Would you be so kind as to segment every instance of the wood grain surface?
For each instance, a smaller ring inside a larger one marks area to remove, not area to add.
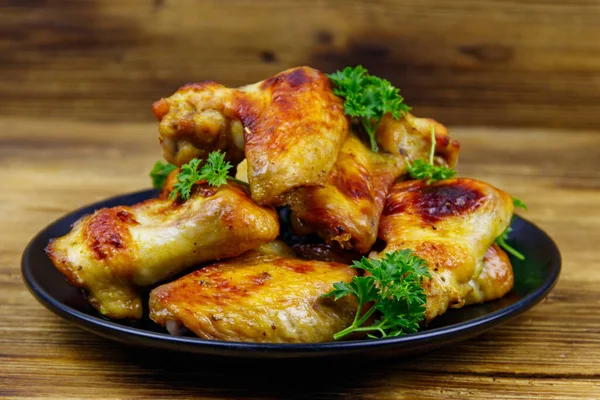
[[[452,125],[487,125],[540,126],[566,128],[600,128],[600,3],[596,0],[362,0],[201,0],[16,0],[0,2],[0,115],[61,117],[102,120],[151,121],[149,102],[171,94],[184,82],[212,79],[234,86],[264,79],[285,68],[305,64],[330,72],[348,65],[363,64],[374,73],[390,78],[419,114],[431,116]]]
[[[159,156],[156,123],[75,122],[57,119],[27,118],[0,118],[0,167],[3,172],[0,194],[0,385],[0,396],[17,399],[44,398],[68,399],[225,398],[249,398],[464,399],[599,399],[600,395],[600,135],[594,131],[549,130],[543,129],[451,128],[451,134],[462,142],[460,174],[485,180],[524,200],[531,210],[524,215],[549,233],[556,241],[563,255],[563,270],[559,282],[545,301],[515,320],[471,340],[416,357],[383,363],[365,362],[356,366],[303,364],[281,367],[235,363],[219,364],[213,361],[184,354],[161,353],[119,345],[78,329],[45,309],[27,292],[20,275],[20,256],[26,244],[37,231],[74,208],[114,195],[149,187],[148,171]]]

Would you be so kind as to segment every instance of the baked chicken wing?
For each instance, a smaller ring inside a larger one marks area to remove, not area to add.
[[[386,196],[389,188],[402,169],[402,162],[390,154],[372,152],[356,135],[350,135],[344,142],[336,163],[322,187],[311,187],[301,188],[288,195],[288,202],[293,212],[293,218],[297,219],[295,226],[297,233],[315,232],[329,243],[336,243],[343,249],[354,249],[361,253],[367,252],[376,239],[379,220]]]
[[[183,86],[169,98],[164,98],[154,103],[153,110],[160,122],[159,131],[164,157],[171,163],[182,165],[194,157],[206,159],[207,154],[215,150],[226,150],[229,161],[239,163],[245,156],[248,161],[248,175],[252,196],[259,204],[282,205],[282,195],[298,187],[320,185],[334,165],[340,148],[347,134],[349,124],[344,112],[342,100],[332,93],[329,79],[320,71],[305,66],[284,71],[264,81],[235,89],[228,88],[211,81]]]
[[[410,113],[405,113],[401,119],[395,119],[389,114],[384,115],[376,132],[376,140],[382,150],[400,157],[404,164],[403,174],[408,163],[420,158],[427,160],[430,151],[431,141],[431,130],[434,129],[435,137],[434,162],[439,165],[444,165],[453,168],[457,165],[460,148],[460,143],[456,140],[451,139],[448,129],[442,124],[432,119],[416,117]]]
[[[50,242],[46,250],[54,264],[71,284],[82,288],[87,292],[90,303],[104,315],[111,318],[139,319],[142,314],[142,304],[137,288],[154,284],[199,263],[235,256],[275,239],[279,231],[278,219],[274,210],[256,205],[243,188],[234,183],[216,188],[205,185],[195,185],[190,198],[184,202],[166,199],[151,199],[135,205],[101,209],[78,220],[68,234]]]
[[[302,188],[291,193],[287,198],[297,220],[298,233],[316,231],[325,241],[337,243],[341,248],[366,253],[376,240],[379,222],[387,193],[394,180],[407,172],[408,164],[418,158],[428,159],[431,143],[430,129],[435,129],[435,154],[437,163],[452,167],[456,164],[459,148],[458,142],[450,140],[447,128],[431,119],[416,118],[409,113],[397,121],[388,115],[382,121],[377,132],[377,138],[382,151],[375,153],[354,134],[349,135],[345,141],[335,164],[322,187],[312,187]]]
[[[511,263],[509,257],[501,248],[494,244],[486,251],[483,261],[483,266],[480,273],[475,276],[469,283],[474,289],[466,295],[465,301],[465,305],[477,304],[501,298],[513,288],[514,282],[514,275]]]
[[[426,316],[427,321],[445,312],[448,307],[458,308],[468,304],[491,300],[503,296],[512,286],[512,270],[506,254],[496,247],[489,248],[509,225],[513,214],[513,199],[504,192],[486,183],[464,178],[439,181],[427,186],[424,181],[408,181],[395,184],[389,193],[379,228],[379,237],[387,243],[382,253],[408,248],[427,261],[432,278],[425,280],[423,285],[427,295]]]
[[[173,282],[165,284],[153,290],[150,295],[150,318],[157,323],[168,328],[172,333],[180,330],[181,324],[201,338],[248,342],[309,343],[331,341],[333,335],[351,324],[357,309],[357,301],[349,296],[337,301],[320,296],[331,291],[335,282],[350,282],[356,271],[344,263],[311,261],[294,258],[290,250],[279,244],[275,251],[268,245],[235,258],[208,266],[191,273]]]

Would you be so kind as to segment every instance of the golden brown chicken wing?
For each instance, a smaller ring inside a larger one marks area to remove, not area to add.
[[[512,198],[504,192],[486,183],[467,178],[457,178],[426,185],[424,181],[408,181],[395,184],[389,193],[379,228],[379,237],[386,242],[385,252],[408,248],[427,261],[432,278],[424,280],[424,287],[427,294],[426,321],[430,320],[446,311],[448,307],[459,308],[466,304],[490,300],[506,293],[512,285],[512,274],[505,254],[495,247],[489,250],[496,238],[509,226],[513,211]],[[486,252],[488,255],[488,266],[484,268]]]
[[[312,187],[302,188],[293,192],[287,197],[301,230],[297,229],[299,233],[304,232],[316,231],[325,241],[338,243],[341,248],[366,253],[376,240],[379,222],[387,193],[395,179],[406,173],[409,162],[419,158],[428,159],[431,143],[431,129],[434,128],[436,141],[435,147],[436,163],[453,167],[457,161],[459,146],[458,142],[450,140],[447,128],[431,119],[422,119],[408,114],[397,121],[388,115],[383,119],[377,132],[377,138],[383,151],[375,153],[355,135],[349,135],[343,145],[337,160],[323,187]]]
[[[278,235],[279,229],[278,219],[274,210],[256,205],[243,188],[235,184],[228,184],[217,189],[206,185],[196,185],[189,200],[183,202],[165,199],[151,199],[133,206],[122,206],[99,210],[78,220],[68,234],[52,241],[46,249],[54,264],[66,277],[70,283],[87,291],[90,303],[107,317],[138,319],[142,313],[142,306],[137,287],[151,285],[199,263],[238,255],[272,240]]]
[[[164,98],[154,103],[153,110],[160,122],[159,131],[164,156],[171,163],[181,165],[196,157],[205,159],[208,153],[215,150],[226,150],[229,161],[237,163],[246,157],[248,161],[248,175],[252,196],[259,204],[282,205],[282,195],[295,188],[320,185],[332,168],[340,148],[348,132],[348,122],[344,113],[342,101],[332,93],[329,79],[320,71],[306,67],[298,67],[280,73],[264,81],[232,90],[214,82],[207,82],[185,85],[169,98]]]
[[[172,332],[178,331],[177,325],[183,325],[201,338],[249,342],[301,343],[312,343],[332,340],[333,334],[350,325],[356,312],[357,304],[355,299],[348,297],[337,301],[319,296],[331,291],[335,282],[350,282],[356,271],[343,263],[311,261],[294,258],[284,245],[278,244],[275,252],[270,245],[247,253],[236,258],[202,268],[177,280],[154,289],[150,295],[150,318],[157,323],[167,327]]]
[[[297,219],[303,230],[315,231],[329,243],[335,242],[343,249],[355,249],[361,253],[367,252],[376,239],[379,220],[388,189],[402,170],[403,162],[390,154],[371,152],[356,135],[350,135],[344,143],[337,160],[323,187],[313,187],[301,188],[291,193],[287,198],[293,213],[293,217]]]
[[[478,304],[500,298],[506,294],[513,288],[514,282],[514,275],[511,263],[506,253],[495,244],[486,251],[483,261],[483,266],[480,274],[478,274],[469,282],[474,290],[467,294],[465,300],[465,305]]]
[[[406,168],[408,163],[420,158],[427,160],[431,145],[431,130],[433,126],[435,137],[434,162],[438,165],[444,165],[453,168],[457,165],[460,148],[460,143],[456,140],[451,139],[447,128],[442,124],[430,118],[419,118],[407,112],[402,118],[396,120],[389,114],[384,115],[376,132],[376,139],[381,149],[402,158]]]

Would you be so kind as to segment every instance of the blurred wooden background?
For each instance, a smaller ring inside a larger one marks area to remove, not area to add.
[[[185,82],[213,79],[232,86],[260,80],[288,67],[305,64],[330,72],[347,65],[363,64],[372,72],[386,77],[396,85],[417,114],[431,116],[449,125],[504,125],[582,128],[600,128],[600,0],[555,1],[551,0],[371,0],[202,0],[90,0],[86,1],[0,0],[0,116],[51,117],[116,121],[151,121],[151,101],[169,95]]]

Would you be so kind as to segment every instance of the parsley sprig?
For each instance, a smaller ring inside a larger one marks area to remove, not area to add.
[[[505,230],[500,236],[495,239],[495,243],[500,247],[521,261],[525,260],[525,256],[507,243],[508,237],[512,229],[509,225]],[[524,202],[517,198],[513,198],[513,203],[515,207],[521,208],[525,210],[528,210],[527,206]]]
[[[227,183],[227,179],[247,186],[247,183],[228,175],[228,171],[233,167],[228,161],[225,161],[225,154],[218,151],[212,151],[209,155],[205,164],[200,168],[202,160],[195,158],[186,164],[182,165],[177,177],[172,191],[169,195],[170,199],[180,198],[184,200],[189,199],[193,185],[203,180],[210,185],[218,187]]]
[[[513,229],[509,226],[500,236],[495,239],[496,244],[507,252],[514,256],[521,261],[525,260],[525,256],[517,250],[515,249],[506,242],[508,240],[508,236]]]
[[[365,276],[355,276],[350,283],[338,282],[334,284],[334,290],[322,296],[332,297],[336,300],[348,295],[356,297],[358,304],[358,308],[352,325],[332,336],[337,340],[353,332],[368,332],[369,338],[386,337],[392,337],[407,333],[414,333],[418,331],[420,322],[424,319],[425,315],[426,294],[422,286],[423,277],[430,277],[426,261],[416,255],[409,249],[402,250],[386,253],[383,258],[377,260],[363,257],[360,261],[355,261],[352,267],[371,273]],[[379,316],[372,325],[364,326],[377,311]],[[363,313],[363,306],[369,303],[373,303],[371,307]]]
[[[152,184],[155,189],[162,189],[166,181],[167,177],[171,172],[177,168],[175,165],[168,163],[162,163],[161,161],[157,161],[151,171],[150,176],[152,180]]]
[[[526,204],[521,200],[515,197],[513,197],[513,203],[515,207],[518,207],[523,209],[527,211],[528,211],[528,208]]]
[[[430,185],[432,182],[451,178],[456,176],[456,170],[443,166],[434,166],[434,156],[436,143],[434,126],[432,125],[430,134],[431,140],[431,144],[429,157],[429,161],[427,162],[422,159],[418,159],[408,165],[407,170],[411,177],[418,180],[425,180],[427,185]]]
[[[334,85],[333,94],[344,98],[344,110],[348,116],[358,118],[369,137],[372,151],[378,150],[375,134],[379,123],[384,114],[389,112],[395,119],[399,119],[403,113],[410,111],[410,107],[403,103],[404,99],[399,93],[399,89],[395,88],[389,81],[376,76],[369,75],[367,70],[363,66],[359,65],[353,68],[347,67],[340,71],[327,75]]]

